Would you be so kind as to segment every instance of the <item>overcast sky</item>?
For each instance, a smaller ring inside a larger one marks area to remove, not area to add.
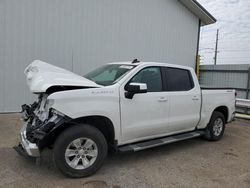
[[[214,52],[216,37],[216,30],[219,29],[218,57],[217,64],[243,64],[250,63],[250,0],[197,0],[217,19],[217,23],[212,25],[206,26],[201,29],[200,51],[201,59],[202,64],[210,64],[214,63]]]

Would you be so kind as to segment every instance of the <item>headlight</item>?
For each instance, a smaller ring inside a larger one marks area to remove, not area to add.
[[[52,113],[50,114],[55,114],[61,116],[65,116],[65,115],[57,110],[56,110],[52,108],[50,112]]]
[[[54,103],[54,99],[47,99],[44,107],[47,111],[48,110],[51,108]]]

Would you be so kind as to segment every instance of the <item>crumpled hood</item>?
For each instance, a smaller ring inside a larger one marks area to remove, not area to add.
[[[95,83],[94,82],[83,77],[73,73],[69,71],[55,66],[44,62],[39,60],[34,60],[31,64],[27,66],[24,72],[26,76],[28,86],[33,93],[39,93],[46,92],[47,89],[53,86],[75,86],[92,87],[96,88],[98,87],[102,87],[102,86]]]

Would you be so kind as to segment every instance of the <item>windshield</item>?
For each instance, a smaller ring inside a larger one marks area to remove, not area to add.
[[[106,86],[114,84],[115,82],[121,78],[127,73],[135,67],[134,65],[130,65],[114,64],[109,64],[96,69],[85,75],[84,77],[100,85]]]

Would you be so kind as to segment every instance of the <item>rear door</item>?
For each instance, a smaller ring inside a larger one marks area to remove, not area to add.
[[[195,129],[200,117],[200,103],[201,105],[200,89],[197,85],[196,88],[193,79],[192,74],[189,69],[184,69],[167,67],[163,69],[166,81],[170,107],[169,112],[169,131],[174,132],[182,132],[191,130]]]

